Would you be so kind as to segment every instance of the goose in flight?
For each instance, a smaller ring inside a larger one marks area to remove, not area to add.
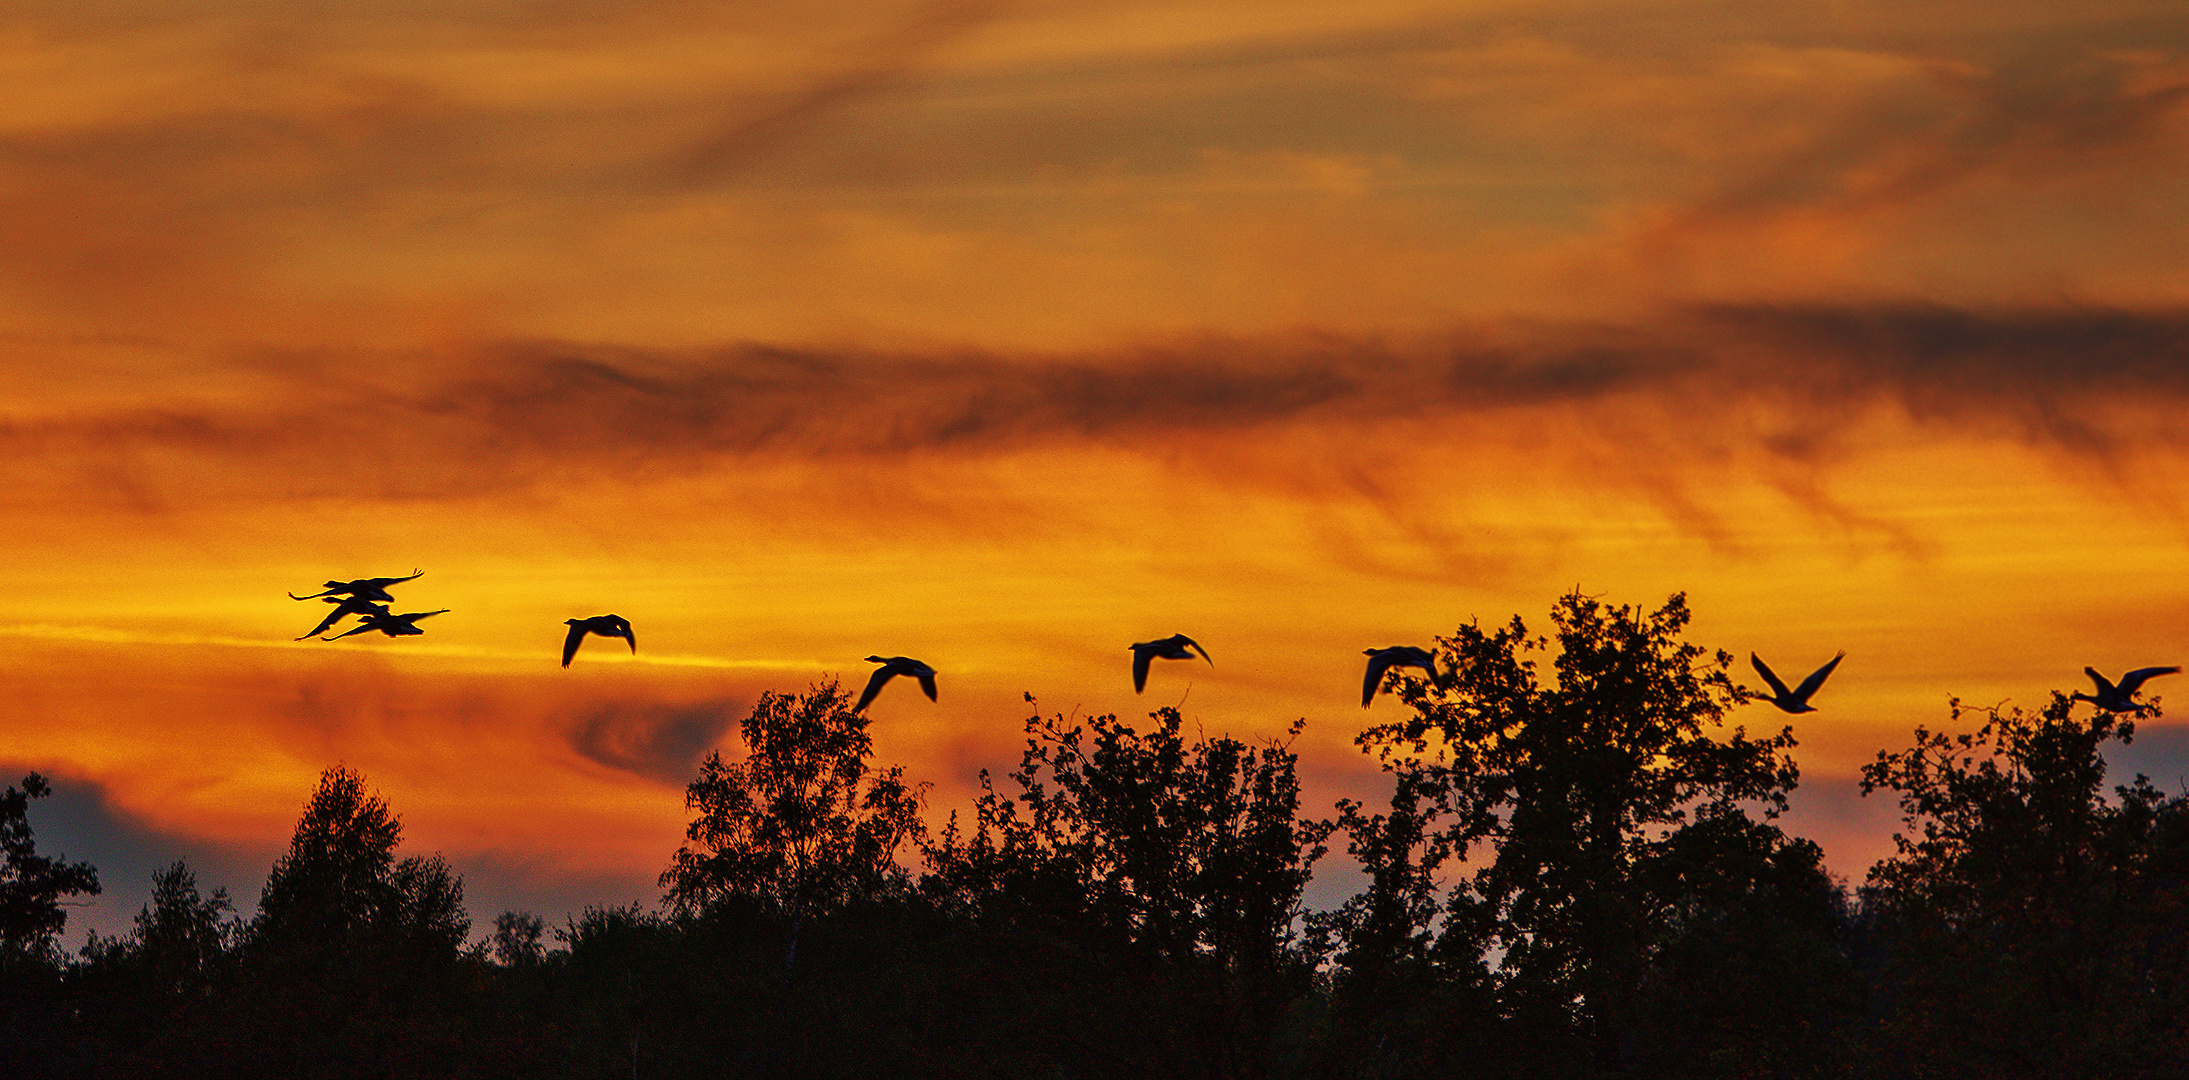
[[[388,636],[410,636],[421,635],[425,632],[414,624],[418,620],[445,612],[451,609],[440,609],[435,611],[398,614],[379,614],[365,616],[360,625],[342,634],[321,640],[331,641],[372,630],[378,630]]]
[[[1412,646],[1393,646],[1388,648],[1364,650],[1364,655],[1369,657],[1362,691],[1362,707],[1367,708],[1379,687],[1387,670],[1396,667],[1414,667],[1423,670],[1433,683],[1435,676],[1434,657],[1428,650]]]
[[[1774,695],[1766,700],[1783,711],[1794,714],[1817,711],[1807,702],[1846,655],[1842,650],[1831,660],[1805,678],[1799,686],[1791,691],[1755,653],[1750,654],[1752,665],[1773,690]]]
[[[627,640],[634,655],[636,650],[635,636],[630,623],[625,619],[613,613],[584,619],[567,619],[566,624],[570,627],[562,651],[562,666],[566,668],[570,665],[585,635],[590,633],[606,637],[619,637]]]
[[[392,603],[394,598],[386,591],[388,586],[412,580],[423,575],[421,569],[406,577],[358,579],[346,582],[333,580],[326,581],[326,590],[321,593],[304,596],[288,593],[291,598],[297,600],[306,600],[345,594],[361,599]]]
[[[324,601],[335,606],[319,624],[305,634],[295,639],[299,641],[320,635],[344,616],[354,614],[369,618],[375,616],[387,616],[391,613],[386,605],[355,596],[344,597],[326,596]]]
[[[2092,701],[2099,709],[2114,712],[2131,711],[2144,707],[2133,699],[2143,682],[2152,677],[2176,673],[2182,670],[2179,666],[2148,667],[2127,672],[2116,687],[2094,668],[2086,666],[2085,671],[2095,684],[2097,692],[2095,696],[2075,692],[2070,695],[2071,700]]]
[[[919,660],[901,656],[885,658],[877,655],[870,655],[865,660],[883,665],[874,672],[853,709],[855,713],[863,711],[891,678],[897,675],[916,676],[922,689],[931,701],[938,700],[935,680],[936,670]]]
[[[1188,660],[1194,658],[1195,651],[1213,667],[1213,661],[1202,646],[1184,634],[1176,634],[1170,637],[1153,641],[1133,644],[1129,647],[1133,653],[1133,674],[1136,693],[1143,692],[1151,660],[1158,657],[1167,659]]]

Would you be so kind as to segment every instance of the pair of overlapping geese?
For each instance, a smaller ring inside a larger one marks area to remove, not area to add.
[[[320,599],[335,606],[318,625],[295,641],[320,635],[346,615],[360,615],[359,625],[343,633],[321,640],[335,640],[375,629],[389,636],[414,636],[424,634],[417,621],[451,609],[394,614],[388,605],[394,603],[388,587],[424,576],[422,570],[405,577],[359,579],[348,581],[328,580],[324,592],[302,596],[287,594],[294,600]],[[635,655],[635,635],[629,622],[618,615],[609,614],[585,619],[570,619],[562,656],[563,666],[568,668],[585,634],[624,638]]]
[[[321,635],[344,616],[359,615],[360,625],[333,637],[321,637],[329,641],[375,630],[389,636],[423,635],[417,621],[450,609],[394,614],[389,587],[424,576],[422,570],[405,577],[327,581],[323,592],[304,596],[288,594],[294,600],[320,599],[334,607],[318,625],[297,640]],[[1757,697],[1792,715],[1816,711],[1809,701],[1845,656],[1843,650],[1791,689],[1753,652],[1750,662],[1772,690],[1771,695]],[[1433,684],[1437,680],[1434,653],[1418,647],[1401,645],[1363,651],[1368,658],[1362,693],[1362,706],[1367,708],[1392,668],[1420,668]],[[2131,670],[2116,685],[2090,666],[2084,669],[2098,690],[2096,694],[2071,693],[2073,700],[2089,701],[2106,711],[2132,711],[2142,706],[2134,698],[2147,678],[2181,672],[2179,665]],[[864,711],[891,678],[901,675],[914,677],[929,700],[937,700],[936,669],[910,657],[869,655],[865,660],[882,666],[873,672],[853,711]],[[1183,634],[1130,645],[1135,693],[1143,692],[1153,659],[1191,660],[1197,655],[1213,667],[1213,660],[1198,642]],[[625,639],[635,655],[636,639],[629,621],[613,613],[582,619],[568,619],[561,664],[567,669],[586,634]]]

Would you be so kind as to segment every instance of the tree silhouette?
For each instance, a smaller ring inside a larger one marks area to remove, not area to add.
[[[287,853],[272,866],[252,932],[257,948],[279,952],[327,955],[364,943],[451,955],[460,948],[470,929],[462,909],[462,882],[439,856],[394,859],[402,828],[383,798],[365,791],[363,775],[339,765],[326,770],[306,806]]]
[[[877,771],[866,764],[872,746],[865,715],[853,711],[848,696],[833,679],[796,696],[765,692],[739,727],[748,752],[742,762],[724,762],[719,752],[711,753],[687,791],[686,806],[699,812],[661,881],[670,905],[681,914],[702,914],[731,899],[755,900],[794,921],[907,888],[910,876],[896,861],[897,851],[922,837],[919,790],[905,781],[902,766]]]
[[[0,1075],[79,1074],[82,1066],[73,1041],[75,1004],[65,996],[63,958],[56,939],[66,924],[68,897],[99,894],[98,874],[90,864],[39,855],[28,819],[29,801],[47,796],[51,788],[40,774],[30,773],[19,788],[10,786],[0,796]]]
[[[91,934],[68,978],[71,1016],[78,1024],[70,1036],[87,1072],[112,1075],[185,1075],[213,1071],[235,1074],[229,1055],[220,1052],[206,1029],[224,1006],[223,996],[234,988],[235,946],[245,927],[234,915],[225,889],[204,898],[190,869],[179,860],[154,874],[152,899],[137,914],[132,932],[118,938]]]
[[[1107,715],[1081,723],[1033,715],[1013,797],[1000,795],[985,772],[972,833],[961,833],[955,819],[929,851],[929,892],[994,931],[1029,928],[1116,953],[1167,973],[1163,984],[1203,1076],[1265,1076],[1271,1069],[1271,1039],[1286,1007],[1309,989],[1315,960],[1298,933],[1302,894],[1332,826],[1300,818],[1296,757],[1285,745],[1254,748],[1230,738],[1185,740],[1178,711],[1167,707],[1151,715],[1156,727],[1143,733]],[[1136,1045],[1111,1046],[1105,1052],[1125,1060],[1160,1048],[1141,1031]]]
[[[440,856],[395,858],[402,827],[384,800],[366,789],[363,775],[339,765],[326,770],[304,808],[288,850],[272,867],[241,955],[243,982],[231,1019],[237,1026],[231,1035],[261,1071],[346,1076],[433,1073],[461,1054],[463,1010],[458,1007],[468,928],[461,880]]]
[[[1347,850],[1368,877],[1367,887],[1333,911],[1313,913],[1308,921],[1323,953],[1333,955],[1333,988],[1318,1047],[1327,1074],[1368,1077],[1444,1075],[1460,1062],[1482,1063],[1486,1054],[1505,1052],[1484,1039],[1497,1013],[1490,975],[1473,951],[1437,948],[1445,868],[1454,855],[1452,831],[1439,824],[1445,814],[1443,778],[1426,769],[1394,768],[1394,786],[1386,813],[1368,814],[1357,800],[1339,800],[1335,825],[1347,833]]]
[[[2157,718],[2157,706],[2076,718],[2072,699],[2056,692],[2042,711],[1952,706],[1955,722],[1971,711],[1983,719],[1975,731],[1951,734],[1918,728],[1911,748],[1880,754],[1864,771],[1863,790],[1897,792],[1906,828],[1895,836],[1897,854],[1872,868],[1865,900],[1891,941],[1882,985],[1891,1008],[1882,1049],[1887,1063],[1940,1077],[2179,1077],[2189,1066],[2189,802],[2166,798],[2142,776],[2105,794],[2105,743],[2132,739],[2137,721]]]
[[[0,883],[0,971],[24,962],[52,963],[59,960],[54,938],[66,927],[66,897],[82,895],[97,896],[101,891],[96,871],[88,862],[68,863],[64,857],[39,856],[28,818],[28,802],[49,795],[51,788],[43,776],[33,772],[23,779],[21,788],[10,786],[0,796]]]
[[[1654,613],[1603,604],[1575,593],[1553,606],[1555,683],[1543,684],[1534,654],[1551,651],[1551,639],[1531,635],[1519,618],[1492,632],[1470,624],[1442,641],[1439,658],[1450,678],[1409,684],[1402,693],[1417,715],[1368,730],[1358,740],[1399,777],[1391,814],[1364,818],[1357,806],[1341,807],[1372,886],[1340,919],[1347,976],[1368,987],[1394,966],[1418,955],[1440,866],[1463,867],[1442,901],[1443,924],[1430,951],[1447,994],[1489,993],[1506,1039],[1544,1069],[1614,1073],[1631,1068],[1651,997],[1667,994],[1668,948],[1739,910],[1770,911],[1753,896],[1787,889],[1824,908],[1812,922],[1828,927],[1831,890],[1812,845],[1790,843],[1769,821],[1783,811],[1797,778],[1790,727],[1760,739],[1724,727],[1727,712],[1747,698],[1727,674],[1734,658],[1680,640],[1691,615],[1679,594]],[[1772,873],[1799,879],[1781,889]]]
[[[496,962],[506,967],[530,967],[542,963],[545,957],[545,921],[540,915],[527,912],[505,911],[496,917],[494,930],[488,941],[488,952]]]
[[[553,933],[569,950],[562,973],[564,988],[581,1006],[574,1024],[585,1048],[573,1063],[582,1067],[581,1075],[622,1076],[639,1074],[641,1057],[662,1035],[689,1037],[697,1032],[660,1020],[672,996],[663,985],[671,982],[679,960],[689,966],[694,958],[676,955],[680,929],[634,904],[623,906],[590,906]],[[657,1048],[650,1056],[662,1057]]]
[[[175,997],[207,995],[242,927],[233,917],[233,906],[225,888],[217,888],[210,897],[200,896],[194,875],[180,859],[155,874],[152,899],[135,917],[131,943],[139,961],[162,992]]]

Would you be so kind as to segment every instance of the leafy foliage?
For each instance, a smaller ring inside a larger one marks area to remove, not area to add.
[[[39,856],[28,820],[28,802],[50,795],[50,786],[42,776],[33,772],[24,778],[20,789],[10,785],[0,796],[0,868],[0,970],[25,961],[51,961],[56,958],[54,939],[66,926],[65,897],[84,895],[97,896],[101,890],[95,868],[86,862],[69,863],[63,857]]]
[[[1081,723],[1036,714],[1026,722],[1027,742],[1012,797],[999,794],[986,773],[969,835],[952,822],[929,852],[928,893],[993,931],[1024,932],[1079,945],[1161,974],[1140,985],[1162,987],[1164,1003],[1184,1025],[1178,1050],[1216,1076],[1266,1075],[1272,1038],[1287,1006],[1307,992],[1316,957],[1300,936],[1301,896],[1333,826],[1300,818],[1296,757],[1285,745],[1254,748],[1231,738],[1185,740],[1180,713],[1168,707],[1151,714],[1155,727],[1143,733],[1107,715]],[[1153,1047],[1107,1045],[1091,1032],[1078,1039],[1094,1059],[1157,1068],[1136,1055]]]
[[[334,1077],[429,1072],[462,1054],[462,1011],[454,1007],[472,960],[463,949],[470,930],[461,880],[440,856],[395,858],[402,829],[386,802],[366,788],[363,775],[339,765],[324,771],[300,818],[288,850],[272,867],[243,948],[233,1010],[225,1015],[233,1056],[265,1072],[304,1071]]]
[[[1976,730],[1952,734],[1917,728],[1913,747],[1880,754],[1864,771],[1863,789],[1897,792],[1907,831],[1896,835],[1897,855],[1872,868],[1866,899],[1893,942],[1884,978],[1893,1008],[1883,1045],[1889,1057],[1936,1076],[2071,1077],[2179,1076],[2189,1065],[2189,920],[2189,802],[2166,798],[2141,775],[2106,798],[2104,745],[2133,738],[2136,721],[2159,715],[2154,705],[2124,715],[2101,710],[2078,720],[2071,698],[2057,693],[2041,712],[1981,708]],[[1970,712],[1954,702],[1954,721]]]
[[[496,917],[494,930],[488,941],[488,954],[498,963],[506,967],[528,967],[542,963],[545,955],[545,921],[541,916],[527,912],[505,911]]]
[[[92,865],[39,855],[27,815],[30,801],[50,795],[51,788],[40,774],[30,773],[19,788],[10,786],[0,796],[0,1073],[13,1077],[33,1075],[45,1069],[66,1070],[71,1063],[63,1045],[55,1043],[54,1032],[75,1007],[68,998],[57,935],[66,927],[68,897],[99,894],[101,885]]]
[[[709,755],[687,792],[686,805],[699,813],[661,882],[674,909],[685,914],[703,913],[733,898],[756,898],[772,910],[798,917],[907,888],[910,876],[896,861],[896,852],[923,836],[919,789],[907,783],[901,766],[875,771],[866,764],[872,748],[865,715],[852,711],[849,695],[832,679],[796,696],[765,692],[739,728],[749,753],[743,762],[724,762],[718,752]]]
[[[135,917],[132,944],[138,960],[164,992],[176,996],[202,996],[211,990],[243,928],[233,916],[233,906],[225,888],[217,888],[210,897],[200,896],[194,875],[180,859],[155,875],[152,899]]]
[[[1229,737],[1185,742],[1178,710],[1165,708],[1151,715],[1158,725],[1145,735],[1107,715],[1081,724],[1037,715],[1027,721],[1028,738],[1015,797],[1000,795],[985,772],[974,832],[962,835],[954,820],[929,855],[936,886],[980,913],[1048,918],[1110,943],[1128,943],[1170,959],[1209,954],[1226,967],[1269,965],[1296,943],[1292,928],[1313,863],[1323,855],[1330,826],[1300,818],[1295,756],[1281,745],[1255,749]]]
[[[274,864],[264,889],[253,929],[253,947],[289,955],[322,957],[347,954],[358,946],[388,946],[431,956],[453,956],[469,934],[469,921],[462,909],[462,883],[440,856],[394,859],[402,828],[383,799],[366,791],[362,775],[339,766],[326,770],[304,810],[287,853]]]
[[[1399,777],[1390,813],[1370,816],[1350,802],[1339,809],[1372,885],[1335,918],[1348,990],[1389,1006],[1386,982],[1404,972],[1419,987],[1482,1010],[1468,1022],[1566,1072],[1617,1072],[1631,1066],[1652,997],[1667,992],[1669,949],[1740,911],[1762,910],[1750,898],[1775,889],[1774,870],[1796,875],[1795,892],[1827,906],[1832,892],[1812,845],[1794,847],[1771,822],[1798,779],[1790,727],[1762,737],[1723,730],[1728,712],[1748,697],[1727,674],[1733,658],[1680,640],[1690,615],[1680,595],[1651,613],[1570,593],[1553,608],[1555,682],[1544,684],[1536,655],[1551,652],[1552,639],[1531,635],[1519,617],[1492,632],[1468,625],[1441,643],[1438,679],[1408,682],[1400,692],[1415,716],[1368,730],[1358,740]]]

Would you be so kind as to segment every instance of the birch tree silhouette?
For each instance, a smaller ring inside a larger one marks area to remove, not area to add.
[[[924,836],[919,789],[906,781],[902,767],[875,769],[867,764],[872,748],[865,715],[852,710],[850,698],[832,679],[795,696],[766,691],[739,727],[748,752],[743,761],[724,761],[719,752],[711,753],[686,791],[687,807],[698,812],[661,882],[671,907],[686,915],[703,914],[727,900],[746,898],[794,921],[830,911],[851,902],[909,889],[910,875],[896,860],[897,853]]]

